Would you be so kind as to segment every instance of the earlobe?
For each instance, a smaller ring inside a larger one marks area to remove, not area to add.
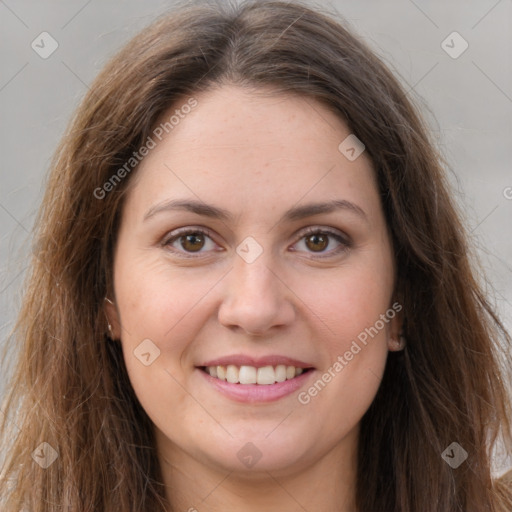
[[[406,347],[407,341],[404,332],[404,321],[403,308],[399,302],[396,302],[392,305],[395,312],[395,316],[391,319],[390,331],[388,341],[388,350],[393,352],[402,350]],[[395,304],[397,306],[395,309]]]
[[[104,310],[107,322],[107,335],[110,339],[115,340],[120,340],[120,334],[118,314],[114,302],[107,297],[104,297]]]
[[[399,337],[390,338],[388,342],[388,347],[389,351],[400,351],[404,349],[406,345],[406,340],[405,335],[401,334],[397,336]]]

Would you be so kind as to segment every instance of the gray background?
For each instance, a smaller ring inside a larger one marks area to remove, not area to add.
[[[507,327],[512,330],[512,241],[511,237],[512,199],[512,144],[511,135],[512,101],[512,0],[365,0],[334,0],[321,4],[341,13],[399,76],[425,114],[452,169],[449,175],[490,283],[488,291]],[[110,56],[135,34],[174,3],[169,0],[136,1],[86,0],[58,1],[0,0],[0,174],[0,343],[5,342],[19,308],[22,282],[28,259],[31,229],[51,156],[72,113],[92,80]],[[440,43],[456,30],[470,45],[456,60],[445,53]],[[45,30],[60,44],[50,58],[42,59],[30,45]],[[0,398],[5,384],[3,373],[0,377]]]

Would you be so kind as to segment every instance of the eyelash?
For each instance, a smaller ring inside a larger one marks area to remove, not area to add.
[[[309,236],[316,234],[323,234],[333,238],[342,245],[340,247],[331,251],[326,255],[318,255],[323,253],[318,253],[314,257],[318,259],[328,258],[346,251],[352,246],[352,243],[338,233],[329,229],[323,229],[316,227],[310,227],[301,233],[299,240],[300,241]],[[212,232],[205,228],[191,228],[187,227],[177,231],[173,234],[162,241],[162,246],[167,247],[172,243],[189,234],[199,234],[206,235],[213,240]],[[181,257],[188,258],[200,258],[202,253],[198,252],[197,255],[172,248],[171,251],[177,254]]]

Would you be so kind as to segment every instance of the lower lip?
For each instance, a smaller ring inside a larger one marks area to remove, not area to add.
[[[247,384],[234,384],[213,377],[201,369],[197,368],[197,370],[215,389],[231,399],[240,402],[248,403],[261,402],[269,402],[274,401],[289,395],[301,388],[315,371],[311,369],[292,379],[269,385]]]

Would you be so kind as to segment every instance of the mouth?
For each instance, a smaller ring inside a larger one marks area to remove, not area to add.
[[[293,380],[306,373],[311,372],[315,368],[280,364],[274,365],[256,366],[227,364],[229,365],[217,365],[201,366],[197,368],[218,381],[223,381],[232,384],[268,386]]]
[[[233,354],[206,361],[196,367],[197,374],[202,377],[203,382],[211,389],[236,402],[249,403],[256,403],[273,402],[291,395],[307,384],[313,379],[317,369],[309,363],[283,355],[271,354],[260,357],[251,356],[246,354]]]

